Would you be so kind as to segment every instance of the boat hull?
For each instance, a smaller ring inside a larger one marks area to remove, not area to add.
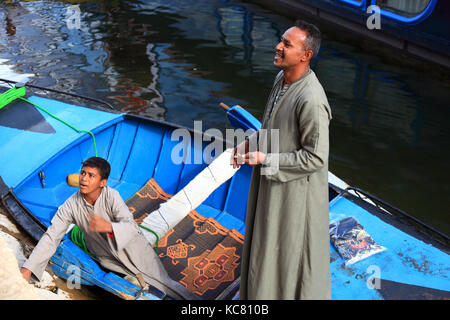
[[[355,217],[375,240],[387,250],[348,267],[330,243],[332,294],[332,299],[364,299],[429,298],[436,299],[449,298],[450,285],[449,274],[450,259],[448,246],[437,241],[434,236],[426,236],[394,218],[385,210],[376,206],[373,202],[359,199],[341,179],[329,173],[330,220],[346,217]],[[166,193],[175,194],[208,165],[205,159],[211,156],[210,139],[202,139],[199,144],[195,142],[202,133],[173,124],[134,115],[112,113],[89,109],[39,97],[30,97],[33,101],[53,110],[74,125],[91,130],[95,135],[98,155],[108,160],[112,168],[108,185],[118,190],[124,200],[129,199],[152,177]],[[59,206],[78,189],[67,184],[65,177],[80,170],[82,161],[95,154],[90,134],[74,132],[46,114],[40,114],[56,131],[52,134],[31,132],[27,130],[0,126],[0,130],[8,134],[9,140],[0,142],[0,154],[13,153],[19,164],[9,163],[0,168],[0,175],[3,181],[0,185],[2,202],[17,222],[38,241],[49,225]],[[67,233],[50,262],[57,275],[71,282],[78,273],[81,284],[98,286],[125,299],[145,298],[150,299],[165,299],[164,294],[156,291],[142,293],[139,287],[104,269],[92,258],[71,242]],[[247,199],[252,169],[246,164],[228,181],[213,192],[196,210],[202,216],[214,219],[226,228],[236,230],[245,236],[245,219]],[[180,143],[187,152],[182,163],[174,163],[173,150],[180,150]],[[184,129],[190,139],[173,139],[173,133],[178,129]],[[220,298],[238,298],[238,286]],[[195,160],[199,153],[202,159],[198,164]],[[227,142],[219,139],[224,149]]]

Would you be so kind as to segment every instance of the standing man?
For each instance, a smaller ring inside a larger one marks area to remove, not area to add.
[[[285,31],[277,47],[273,65],[281,69],[276,78],[266,106],[262,125],[262,129],[267,129],[267,135],[263,135],[261,130],[236,147],[234,156],[231,161],[234,168],[244,162],[254,166],[248,200],[244,248],[242,257],[240,299],[331,299],[329,244],[329,209],[328,184],[329,124],[332,117],[326,95],[314,72],[310,68],[310,62],[318,53],[321,40],[320,32],[314,25],[301,21],[296,21],[294,26]],[[258,145],[267,145],[267,152],[249,150],[249,146],[256,145],[255,140],[259,140]],[[269,142],[274,130],[278,130],[279,140]],[[276,166],[276,170],[269,173],[261,170]],[[279,148],[272,153],[273,142],[278,143]]]

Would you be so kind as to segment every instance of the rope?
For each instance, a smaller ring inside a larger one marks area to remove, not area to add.
[[[140,227],[154,234],[156,238],[156,249],[155,247],[156,254],[158,254],[159,238],[156,232],[144,226],[139,224],[139,228]]]
[[[87,130],[80,130],[71,125],[65,121],[59,118],[43,108],[32,102],[24,98],[20,97],[18,98],[29,103],[43,111],[52,117],[68,126],[79,133],[89,133],[91,136],[93,140],[94,148],[95,152],[95,156],[97,156],[97,148],[94,134],[91,131]]]
[[[54,89],[48,88],[43,87],[26,83],[22,86],[37,89],[45,91],[53,92],[66,95],[72,96],[74,97],[92,101],[102,104],[106,105],[109,109],[113,110],[115,109],[112,105],[105,101],[98,99],[81,95]],[[21,84],[20,82],[4,79],[0,79],[1,82],[4,82],[11,86],[11,84]]]
[[[76,225],[73,226],[71,233],[70,238],[74,244],[75,244],[79,247],[86,253],[92,257],[94,257],[95,256],[91,253],[89,251],[87,248],[84,237],[84,234],[82,230]]]

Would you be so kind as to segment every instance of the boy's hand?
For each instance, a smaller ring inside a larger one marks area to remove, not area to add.
[[[87,213],[87,216],[89,220],[89,230],[95,232],[103,232],[112,233],[113,231],[111,223],[102,218],[100,215],[95,215]]]
[[[30,270],[23,267],[20,270],[21,273],[23,278],[28,282],[26,283],[29,283],[31,278],[31,272]]]

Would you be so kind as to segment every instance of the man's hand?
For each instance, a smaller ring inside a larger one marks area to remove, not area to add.
[[[31,272],[30,270],[23,267],[20,270],[21,273],[23,278],[29,283],[31,278]]]
[[[265,160],[266,158],[266,154],[262,152],[258,151],[254,152],[249,152],[243,155],[243,161],[251,166],[262,164]]]
[[[243,156],[248,150],[249,143],[248,140],[244,140],[244,141],[234,148],[230,161],[230,165],[232,165],[234,169],[236,168],[240,168],[240,166],[244,163]]]
[[[94,215],[87,213],[87,216],[89,220],[89,230],[95,232],[105,232],[112,233],[113,231],[111,223],[107,221],[100,216],[98,215]]]

